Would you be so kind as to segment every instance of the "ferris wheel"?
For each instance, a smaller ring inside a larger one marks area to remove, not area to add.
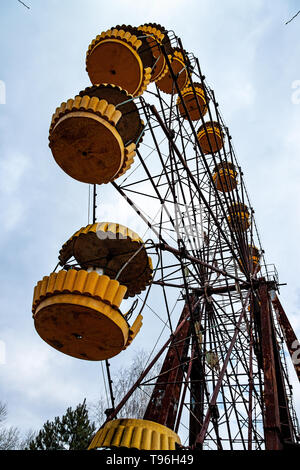
[[[82,360],[105,361],[113,404],[105,421],[91,443],[90,448],[131,448],[143,450],[206,449],[280,449],[298,445],[300,433],[289,380],[284,347],[294,357],[297,339],[278,298],[279,282],[275,267],[267,265],[255,221],[254,213],[228,129],[220,112],[214,91],[208,85],[196,57],[185,50],[177,35],[154,22],[135,27],[118,25],[98,35],[87,48],[86,69],[92,85],[60,105],[53,114],[49,134],[49,143],[54,159],[66,174],[93,187],[93,222],[69,236],[59,252],[59,263],[54,271],[36,284],[32,310],[36,330],[43,340],[61,352]],[[143,315],[152,299],[159,303],[159,314],[170,333],[164,345],[149,361],[142,374],[119,403],[114,403],[108,360],[129,347],[137,335],[143,335]],[[96,220],[97,193],[110,182],[112,194],[120,194],[140,219],[146,230],[146,239],[116,220]],[[149,384],[151,392],[143,419],[122,415],[122,408],[137,388],[149,391]],[[158,375],[151,371],[159,360],[162,365]],[[131,307],[126,311],[124,301],[132,298]],[[296,373],[300,379],[300,365],[294,360]]]

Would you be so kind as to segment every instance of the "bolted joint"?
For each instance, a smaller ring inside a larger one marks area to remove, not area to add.
[[[104,412],[107,417],[108,418],[115,410],[115,408],[109,408],[104,411]]]

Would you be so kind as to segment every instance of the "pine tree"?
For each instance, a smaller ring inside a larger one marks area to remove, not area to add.
[[[95,424],[90,422],[86,405],[86,400],[81,404],[78,405],[74,411],[70,406],[62,417],[63,418],[55,417],[53,422],[47,421],[34,439],[29,444],[27,450],[86,450],[92,439],[95,429]]]

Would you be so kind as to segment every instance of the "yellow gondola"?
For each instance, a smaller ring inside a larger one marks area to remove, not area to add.
[[[178,48],[173,48],[169,58],[172,69],[174,73],[177,77],[177,83],[180,90],[184,89],[188,82],[188,74],[186,68],[185,60],[182,51]],[[168,71],[160,78],[156,82],[158,88],[162,91],[168,94],[177,94],[177,89],[173,80],[170,70],[166,70]]]
[[[113,105],[104,99],[100,99],[95,96],[84,95],[76,97],[61,104],[53,115],[49,133],[49,146],[58,165],[70,176],[79,181],[92,184],[99,184],[111,182],[126,172],[133,162],[136,146],[134,142],[126,145],[117,129],[118,124],[122,117],[122,112]]]
[[[199,143],[204,154],[209,154],[214,153],[222,149],[224,142],[224,134],[218,122],[211,121],[207,122],[199,128],[197,135]]]
[[[151,82],[156,82],[166,74],[168,70],[166,63],[165,57],[161,50],[161,46],[164,46],[166,54],[171,55],[172,49],[168,36],[167,31],[163,26],[155,23],[146,23],[146,24],[139,26],[138,30],[142,31],[146,37],[147,42],[151,50],[153,57],[153,62],[151,68],[152,71],[151,76]]]
[[[237,172],[235,167],[233,163],[224,161],[218,164],[215,168],[213,174],[213,179],[216,186],[217,190],[224,192],[229,192],[233,190],[237,187]]]
[[[122,115],[116,125],[116,129],[120,135],[125,146],[135,142],[137,148],[142,141],[141,135],[143,135],[144,123],[141,119],[138,109],[132,96],[118,86],[111,84],[102,84],[88,87],[84,90],[79,92],[79,96],[83,97],[86,95],[91,98],[96,97],[100,100],[105,100],[109,103],[115,106],[116,109],[122,113]]]
[[[207,113],[208,105],[208,100],[205,94],[203,87],[200,83],[194,83],[193,86],[190,84],[185,87],[181,92],[182,96],[182,100],[179,96],[177,100],[177,105],[179,112],[184,119],[188,119],[182,102],[183,101],[186,107],[190,117],[192,121],[198,120]]]
[[[160,450],[164,451],[171,450],[175,450],[177,445],[181,444],[179,436],[175,432],[163,425],[152,421],[140,419],[126,419],[128,418],[109,421],[96,433],[88,449],[107,448],[126,448],[142,450]]]
[[[38,282],[34,290],[32,313],[36,330],[43,340],[59,351],[76,358],[95,361],[107,359],[117,355],[130,344],[138,332],[142,324],[142,318],[140,314],[131,327],[119,309],[121,303],[126,292],[126,287],[104,275],[100,275],[95,271],[70,269],[52,273]]]
[[[246,231],[250,226],[250,216],[248,208],[245,204],[239,202],[239,203],[232,204],[228,210],[228,214],[229,214],[227,218],[229,223],[232,230],[236,232],[241,231]]]
[[[101,223],[86,226],[75,233],[61,248],[59,258],[62,269],[47,276],[37,283],[34,291],[32,312],[36,329],[41,338],[58,350],[73,357],[89,360],[103,360],[117,355],[130,344],[142,326],[142,317],[141,313],[130,327],[126,315],[121,314],[120,307],[123,299],[140,293],[150,283],[152,275],[152,264],[141,239],[135,232],[119,224]],[[71,257],[78,263],[72,266],[66,264]]]
[[[255,246],[254,245],[250,245],[249,247],[248,245],[248,255],[246,256],[247,260],[247,267],[250,273],[254,274],[259,272],[261,268],[260,263],[260,253],[259,249]],[[241,260],[239,258],[239,263],[241,272],[245,273],[245,271]]]
[[[86,69],[93,85],[105,83],[111,83],[119,86],[134,96],[138,96],[144,92],[151,80],[151,64],[153,59],[152,54],[145,39],[137,36],[142,36],[137,28],[127,25],[122,25],[103,32],[94,39],[89,46],[86,57]],[[147,45],[142,46],[144,41]]]
[[[142,240],[137,234],[128,228],[120,224],[105,222],[101,222],[86,226],[77,231],[63,246],[59,255],[60,264],[64,266],[70,258],[74,257],[77,262],[82,268],[86,269],[91,266],[95,268],[100,268],[111,278],[117,278],[122,285],[126,286],[127,290],[124,294],[125,298],[134,296],[142,292],[151,281],[152,275],[152,264],[151,260],[148,256]]]

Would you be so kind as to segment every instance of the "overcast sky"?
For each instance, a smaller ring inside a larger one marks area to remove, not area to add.
[[[155,0],[149,1],[55,0],[25,0],[29,10],[15,0],[1,0],[0,9],[1,48],[0,53],[0,197],[1,317],[0,340],[5,347],[5,361],[0,365],[1,389],[0,400],[8,404],[8,424],[17,426],[22,430],[40,428],[45,421],[63,413],[69,405],[74,406],[85,398],[91,403],[97,400],[102,389],[100,364],[77,360],[59,353],[43,342],[35,332],[31,315],[32,294],[35,283],[54,269],[60,247],[77,229],[87,224],[88,186],[71,179],[55,163],[48,146],[48,133],[51,116],[57,106],[90,84],[85,68],[85,56],[88,45],[95,36],[117,24],[139,25],[148,22],[160,23],[181,37],[185,49],[198,57],[207,82],[215,91],[222,115],[231,132],[236,153],[242,168],[268,263],[275,263],[282,283],[280,299],[299,337],[300,333],[299,245],[300,217],[299,179],[300,173],[300,91],[300,68],[300,16],[288,25],[284,25],[300,8],[297,0]],[[135,229],[131,215],[110,185],[99,191],[99,220],[110,220],[113,209],[115,220]],[[116,368],[125,363],[142,347],[152,348],[145,330],[140,332],[133,345],[119,357],[112,360],[112,366]],[[291,375],[299,417],[300,407],[299,384],[291,368]]]

